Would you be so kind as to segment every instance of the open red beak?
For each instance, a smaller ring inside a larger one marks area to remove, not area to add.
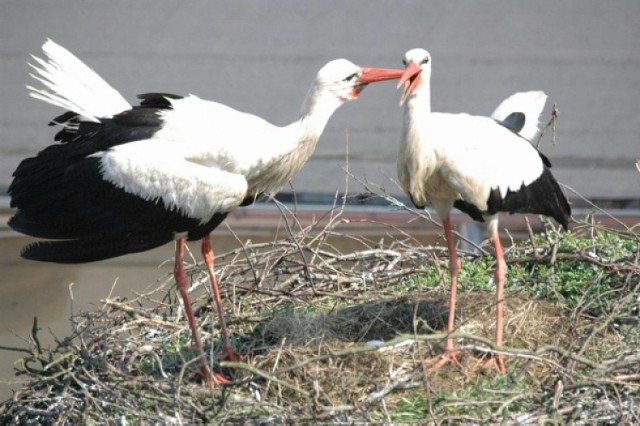
[[[397,79],[401,77],[405,71],[397,69],[388,69],[380,68],[362,67],[362,73],[360,77],[360,82],[363,84],[367,84],[380,81],[390,80]]]
[[[398,88],[404,85],[404,89],[400,101],[400,105],[404,104],[408,96],[414,92],[421,82],[420,78],[421,68],[411,60],[408,64],[402,76],[401,76],[397,86]]]

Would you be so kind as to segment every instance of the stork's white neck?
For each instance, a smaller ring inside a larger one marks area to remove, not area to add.
[[[304,165],[313,153],[317,143],[330,117],[345,101],[326,89],[314,83],[309,91],[302,108],[299,119],[284,128],[285,134],[284,138],[288,141],[282,144],[283,149],[277,157],[271,167],[263,169],[252,184],[259,192],[273,193],[278,190],[290,180]]]
[[[403,135],[400,146],[401,151],[409,150],[412,153],[407,155],[413,155],[417,152],[420,141],[419,135],[423,135],[426,133],[419,129],[429,125],[431,113],[430,68],[422,72],[420,76],[421,80],[420,84],[410,96],[406,100],[404,110],[404,120]]]
[[[299,119],[294,125],[298,125],[301,132],[301,141],[313,139],[313,143],[317,142],[331,116],[346,100],[340,98],[325,88],[314,83],[309,90],[302,107]]]
[[[405,105],[404,112],[405,128],[408,128],[417,124],[417,123],[429,118],[431,111],[430,73],[425,70],[421,75],[421,83],[407,99]]]
[[[403,134],[400,140],[398,154],[397,167],[399,182],[402,187],[411,197],[413,202],[421,206],[428,204],[425,187],[427,181],[437,167],[433,147],[427,139],[429,132],[425,130],[430,126],[432,116],[430,100],[431,96],[429,82],[429,75],[423,71],[421,76],[422,80],[420,84],[405,101]]]

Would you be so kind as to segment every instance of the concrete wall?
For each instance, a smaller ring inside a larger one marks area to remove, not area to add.
[[[264,117],[278,125],[294,120],[316,71],[328,60],[342,56],[362,65],[399,67],[403,52],[412,47],[425,47],[433,53],[433,110],[487,114],[505,97],[519,90],[543,89],[560,111],[556,147],[547,138],[542,149],[552,161],[557,178],[589,197],[616,199],[639,199],[640,177],[633,164],[640,151],[640,2],[634,0],[607,2],[597,0],[475,1],[316,1],[274,0],[181,2],[161,0],[91,2],[82,0],[47,2],[24,0],[3,1],[0,6],[0,191],[7,186],[17,162],[52,142],[53,131],[45,125],[59,110],[27,97],[24,85],[29,83],[27,62],[30,53],[38,54],[45,38],[50,37],[82,58],[132,102],[138,92],[157,91],[197,94]],[[345,179],[341,169],[348,139],[351,173],[385,186],[391,193],[399,193],[394,183],[396,143],[400,133],[401,113],[394,84],[385,83],[369,87],[358,101],[346,105],[334,115],[311,161],[294,181],[296,192],[329,193],[344,189]],[[358,192],[358,184],[350,182],[350,190]]]

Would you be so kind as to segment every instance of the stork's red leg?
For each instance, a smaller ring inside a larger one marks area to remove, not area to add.
[[[195,347],[201,360],[201,374],[207,383],[212,386],[218,383],[230,383],[225,377],[217,373],[211,373],[206,361],[206,357],[200,341],[199,335],[188,292],[189,280],[184,269],[183,261],[185,246],[185,240],[182,238],[176,241],[176,246],[174,272],[174,276],[183,302],[184,308],[192,334]]]
[[[237,361],[241,359],[241,357],[234,349],[229,340],[228,333],[220,296],[218,285],[214,270],[214,255],[211,243],[210,236],[206,236],[202,241],[201,250],[203,257],[211,282],[213,293],[213,298],[218,312],[223,342],[222,351],[222,356],[224,360]]]
[[[504,284],[506,279],[507,273],[506,263],[504,259],[503,252],[497,229],[493,232],[492,239],[494,245],[496,260],[495,278],[496,288],[496,324],[495,341],[497,346],[502,346],[503,331],[504,301]],[[485,365],[497,368],[500,373],[506,374],[504,355],[500,354],[493,354],[491,359]]]
[[[449,310],[447,326],[447,332],[450,336],[454,329],[455,311],[458,273],[460,269],[460,262],[457,253],[455,237],[452,232],[450,216],[447,216],[443,222],[446,241],[448,247],[450,279],[451,279],[450,290]],[[434,370],[439,368],[451,361],[460,367],[460,364],[457,359],[452,340],[450,337],[447,337],[444,348],[444,353],[431,359],[427,367],[428,370]]]

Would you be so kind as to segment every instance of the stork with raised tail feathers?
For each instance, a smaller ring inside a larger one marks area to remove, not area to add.
[[[141,104],[133,106],[90,68],[64,48],[49,40],[42,45],[46,59],[35,58],[33,77],[41,83],[41,87],[29,87],[31,96],[67,110],[49,124],[62,127],[54,138],[58,142],[19,164],[9,189],[12,206],[18,210],[8,223],[14,230],[46,240],[25,247],[21,255],[26,259],[62,263],[90,262],[148,250],[176,240],[174,273],[194,342],[202,361],[201,374],[208,383],[227,382],[226,378],[209,370],[199,336],[188,293],[189,280],[183,266],[185,240],[201,240],[201,250],[211,283],[222,332],[222,355],[230,360],[239,358],[229,339],[214,269],[214,256],[209,235],[233,209],[249,204],[262,194],[271,196],[300,170],[313,152],[327,122],[335,110],[346,102],[355,99],[368,83],[400,78],[403,70],[360,67],[345,59],[332,60],[320,69],[303,104],[299,118],[285,127],[274,126],[260,117],[238,111],[220,103],[204,100],[192,95],[185,97],[160,93],[140,94]]]

